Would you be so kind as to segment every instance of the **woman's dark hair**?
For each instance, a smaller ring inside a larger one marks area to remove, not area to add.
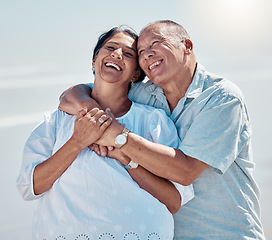
[[[124,33],[128,35],[133,38],[136,42],[136,46],[137,45],[138,39],[138,35],[132,30],[127,28],[119,27],[113,27],[113,28],[106,32],[105,32],[99,36],[97,43],[94,49],[93,54],[92,60],[94,60],[96,56],[99,52],[100,50],[108,39],[118,33]],[[138,63],[138,68],[141,70],[140,74],[138,78],[135,82],[137,82],[142,81],[145,77],[146,76],[144,72],[140,67]],[[136,52],[137,54],[137,51]],[[137,56],[138,58],[138,55]]]

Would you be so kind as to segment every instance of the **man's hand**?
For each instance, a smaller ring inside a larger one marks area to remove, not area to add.
[[[113,150],[115,148],[112,146],[108,146],[108,147],[100,145],[93,143],[95,144],[92,144],[88,147],[92,150],[98,155],[104,157],[106,157],[108,154],[108,152]]]

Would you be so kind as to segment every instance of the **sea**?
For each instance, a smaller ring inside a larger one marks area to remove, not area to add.
[[[16,77],[0,79],[0,187],[1,191],[0,208],[0,239],[17,240],[31,240],[31,230],[34,202],[31,201],[27,202],[21,199],[16,188],[16,179],[18,175],[21,163],[23,148],[28,137],[33,128],[43,120],[43,113],[47,111],[53,111],[57,108],[60,94],[70,86],[79,83],[85,83],[93,80],[88,75],[43,75],[45,76]],[[262,76],[261,79],[255,76],[249,75],[243,75],[243,77],[236,77],[234,83],[238,85],[244,94],[247,102],[250,117],[253,129],[253,146],[254,160],[256,164],[254,175],[260,189],[260,197],[262,218],[262,222],[265,230],[266,238],[272,240],[272,209],[271,205],[272,201],[272,193],[270,185],[272,181],[272,159],[271,142],[272,130],[271,126],[272,120],[272,103],[271,96],[272,82],[270,77]]]

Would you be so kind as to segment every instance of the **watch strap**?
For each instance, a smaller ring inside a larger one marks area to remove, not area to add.
[[[134,169],[138,167],[138,163],[136,163],[131,160],[128,165],[127,165],[123,167],[127,170],[130,169]]]

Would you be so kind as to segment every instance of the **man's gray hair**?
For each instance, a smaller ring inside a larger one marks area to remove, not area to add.
[[[140,33],[141,33],[146,29],[154,25],[159,24],[164,24],[168,26],[166,27],[170,30],[170,34],[171,32],[176,37],[180,38],[180,40],[190,39],[190,37],[188,33],[187,32],[184,27],[183,27],[179,24],[171,20],[159,20],[149,23],[148,25],[142,29]]]

